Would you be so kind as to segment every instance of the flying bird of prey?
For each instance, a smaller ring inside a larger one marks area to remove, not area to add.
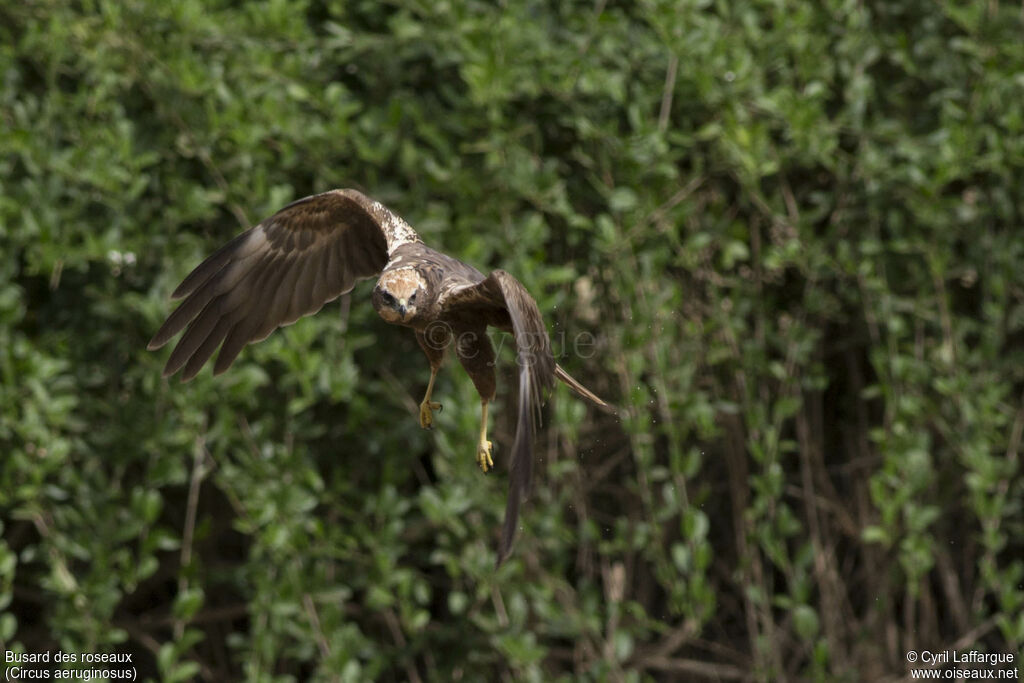
[[[508,557],[517,524],[520,503],[528,491],[532,475],[532,444],[543,393],[558,379],[601,408],[607,405],[556,365],[537,304],[520,282],[501,269],[486,276],[471,266],[424,245],[420,237],[401,217],[356,190],[334,190],[297,200],[227,243],[195,268],[171,295],[173,299],[184,299],[149,342],[148,348],[155,351],[185,329],[164,368],[164,377],[183,369],[182,381],[191,380],[219,347],[213,373],[225,372],[246,344],[264,339],[277,328],[316,312],[326,303],[351,290],[359,279],[379,277],[372,293],[372,305],[386,322],[412,328],[429,362],[431,374],[419,411],[420,426],[431,429],[433,412],[442,407],[431,399],[435,378],[450,345],[481,396],[482,412],[476,461],[485,474],[493,466],[492,443],[487,438],[488,404],[496,397],[495,352],[485,332],[490,325],[515,336],[519,388],[517,424],[511,458],[509,492],[497,563]]]

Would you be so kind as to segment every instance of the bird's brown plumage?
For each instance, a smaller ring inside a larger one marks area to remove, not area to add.
[[[301,317],[318,311],[325,303],[352,289],[357,281],[379,274],[388,262],[389,250],[420,239],[405,222],[374,201],[353,190],[336,190],[295,201],[234,239],[197,266],[172,294],[172,299],[185,298],[148,344],[151,350],[161,347],[187,326],[186,332],[173,351],[163,374],[170,375],[184,367],[182,380],[192,379],[220,345],[214,373],[225,372],[246,344],[264,339],[277,327],[293,323]]]
[[[515,533],[520,503],[528,493],[532,472],[532,445],[544,395],[557,377],[585,397],[603,407],[604,403],[555,364],[546,330],[536,302],[516,279],[501,269],[485,276],[473,267],[426,246],[406,221],[356,190],[334,190],[295,201],[226,244],[193,270],[171,296],[184,299],[150,341],[149,349],[159,349],[184,329],[164,368],[165,377],[181,370],[183,382],[192,378],[220,347],[213,374],[225,371],[246,344],[264,339],[275,329],[319,310],[324,304],[351,290],[358,280],[380,276],[372,297],[373,304],[385,320],[415,329],[422,346],[439,325],[447,328],[447,341],[476,343],[472,353],[457,354],[486,402],[494,397],[494,366],[480,358],[493,358],[493,350],[483,333],[489,325],[514,334],[519,368],[518,417],[510,467],[510,489],[498,556],[499,563],[508,556]],[[433,367],[445,350],[424,348]],[[399,293],[401,302],[388,289],[389,285]],[[414,294],[423,300],[407,301]]]
[[[514,335],[519,369],[519,399],[517,425],[510,466],[510,488],[499,552],[499,562],[503,561],[510,550],[516,527],[520,502],[527,496],[532,478],[532,442],[539,420],[544,393],[553,385],[555,374],[555,362],[551,351],[549,338],[536,302],[516,279],[503,270],[497,270],[477,284],[455,291],[443,300],[443,307],[445,311],[484,314],[497,322],[492,324]]]

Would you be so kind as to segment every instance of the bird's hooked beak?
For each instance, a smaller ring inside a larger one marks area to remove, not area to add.
[[[397,309],[401,317],[404,319],[406,315],[407,311],[407,300],[403,298],[398,300],[398,305]]]

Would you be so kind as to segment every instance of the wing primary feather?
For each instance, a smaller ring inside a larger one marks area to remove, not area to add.
[[[342,253],[350,254],[350,263],[359,263],[365,257],[362,251],[364,244],[349,233],[348,235],[343,236],[336,248]],[[340,283],[342,291],[350,291],[354,286],[356,279],[354,268],[340,270],[341,279]]]
[[[252,295],[253,282],[259,283],[260,277],[253,278],[251,273],[247,272],[249,282],[236,282],[228,289],[211,300],[199,314],[190,326],[194,325],[200,317],[212,315],[219,319],[226,319],[233,321],[238,317],[237,310],[245,304],[259,298]],[[180,347],[192,333],[187,331],[178,345]],[[188,301],[190,301],[197,295],[193,294]],[[175,353],[179,350],[175,348]]]
[[[205,282],[231,260],[240,256],[237,252],[252,236],[259,226],[249,229],[235,237],[208,257],[189,274],[174,291],[171,296],[172,299],[179,299],[189,294],[199,286]]]
[[[288,257],[282,265],[282,276],[274,288],[266,293],[271,298],[263,317],[267,320],[276,322],[274,328],[292,323],[299,317],[291,306],[297,281],[301,273],[301,269],[296,262],[295,257]]]
[[[234,316],[234,324],[228,333],[215,361],[214,375],[219,375],[231,365],[242,349],[252,338],[252,334],[260,325],[266,314],[257,312],[264,304],[269,293],[273,292],[287,269],[280,262],[285,258],[277,255],[272,261],[265,265],[253,286],[249,291],[250,300],[242,310]]]
[[[225,265],[188,295],[188,296],[168,318],[149,343],[147,348],[154,350],[163,346],[175,335],[179,332],[196,316],[202,312],[210,301],[221,294],[236,289],[239,283],[258,265],[262,265],[258,259],[248,263],[243,259]]]
[[[186,382],[195,377],[224,339],[232,324],[231,318],[222,317],[208,336],[192,355],[184,367],[181,378],[181,382]]]
[[[323,302],[326,292],[322,285],[323,279],[323,272],[322,263],[324,255],[322,249],[312,253],[305,262],[299,266],[300,271],[292,297],[291,306],[296,315],[296,319],[303,317],[319,309]],[[314,307],[316,302],[321,302],[319,306]]]
[[[534,396],[531,373],[527,367],[521,367],[520,371],[518,417],[509,476],[509,491],[496,565],[500,566],[510,555],[518,524],[520,504],[528,497],[532,479],[533,460],[532,447],[534,433],[533,412],[530,403]]]
[[[214,376],[221,374],[230,366],[241,351],[248,342],[251,335],[251,330],[257,324],[250,318],[244,318],[236,323],[227,334],[226,338],[218,353],[213,372]]]
[[[223,316],[221,304],[225,295],[221,295],[207,304],[197,317],[192,320],[185,333],[172,352],[163,371],[163,376],[168,376],[178,371],[192,356],[196,350],[208,337],[218,322]]]
[[[339,295],[344,286],[343,275],[341,268],[341,256],[337,250],[339,245],[333,244],[329,244],[325,251],[325,281],[332,292],[338,289]]]
[[[150,341],[147,348],[153,350],[160,348],[179,332],[188,325],[191,320],[202,311],[213,297],[211,292],[211,297],[191,296],[175,309]]]

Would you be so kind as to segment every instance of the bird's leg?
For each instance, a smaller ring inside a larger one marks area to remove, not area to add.
[[[431,429],[433,424],[432,415],[432,411],[441,411],[442,405],[438,402],[431,402],[431,397],[434,384],[439,367],[431,365],[431,374],[423,401],[420,404],[420,414],[419,416],[421,427],[425,429]]]
[[[482,414],[480,436],[477,452],[477,462],[482,471],[486,474],[494,465],[491,454],[492,450],[492,442],[487,439],[487,423],[488,401],[482,399]]]

